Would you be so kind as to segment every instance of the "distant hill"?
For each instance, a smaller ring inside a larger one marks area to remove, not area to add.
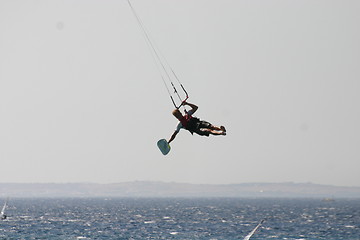
[[[193,184],[179,183],[157,182],[136,181],[130,182],[110,184],[82,183],[31,183],[27,184],[17,183],[0,183],[0,197],[63,197],[228,197],[251,198],[273,197],[286,198],[360,198],[360,187],[344,187],[306,183],[254,183],[232,184],[217,185],[209,184]]]

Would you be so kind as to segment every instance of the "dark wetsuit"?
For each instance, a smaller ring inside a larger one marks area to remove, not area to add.
[[[189,131],[193,134],[194,132],[202,136],[209,136],[209,134],[210,134],[208,130],[211,126],[212,125],[208,122],[192,116],[192,112],[190,110],[180,121],[176,129],[177,132],[179,132],[181,128],[184,128]]]

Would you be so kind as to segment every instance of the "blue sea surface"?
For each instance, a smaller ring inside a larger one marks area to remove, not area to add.
[[[313,240],[317,239],[336,240],[344,239],[349,240],[360,240],[360,200],[353,200],[337,199],[333,201],[321,201],[321,199],[276,199],[198,198],[191,199],[171,198],[137,198],[109,199],[98,198],[92,199],[84,199],[80,198],[70,199],[10,199],[7,211],[8,218],[0,222],[0,239],[60,239],[107,239],[163,239],[202,240],[243,239],[262,219],[266,220],[251,239],[299,239]]]

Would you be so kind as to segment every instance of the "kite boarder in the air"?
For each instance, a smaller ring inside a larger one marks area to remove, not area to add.
[[[191,134],[196,133],[199,135],[203,136],[216,135],[226,135],[226,130],[224,126],[217,127],[208,122],[192,116],[197,110],[199,106],[192,104],[185,101],[182,105],[187,105],[191,107],[191,110],[187,111],[185,115],[184,115],[177,109],[173,110],[172,114],[180,121],[178,124],[176,129],[170,138],[168,142],[169,143],[173,141],[178,133],[179,133],[180,129],[183,128],[191,132]]]

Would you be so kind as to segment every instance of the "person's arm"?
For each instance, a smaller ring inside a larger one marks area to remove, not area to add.
[[[174,131],[174,132],[168,142],[170,145],[170,141],[171,143],[175,138],[179,131]]]
[[[191,107],[192,109],[188,112],[192,111],[190,112],[195,113],[197,110],[198,108],[199,107],[194,104],[186,102],[184,102],[183,105],[187,105]]]

